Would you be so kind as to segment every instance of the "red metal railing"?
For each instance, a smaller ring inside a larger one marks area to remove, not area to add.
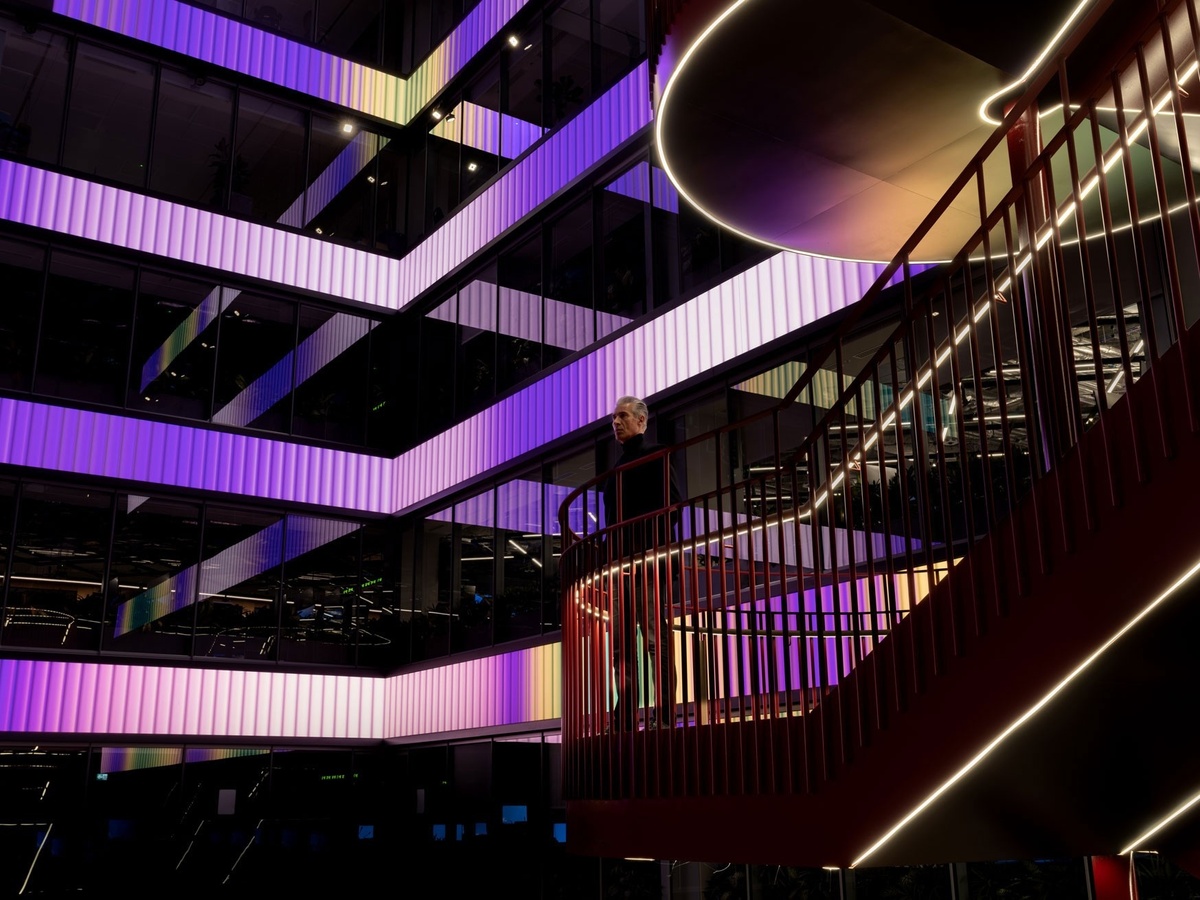
[[[1082,61],[1096,59],[1086,40],[1098,22],[1131,17],[1137,3],[1101,3],[1072,31],[944,198],[827,345],[803,362],[803,375],[782,401],[767,411],[649,456],[642,464],[687,470],[686,499],[613,527],[600,503],[606,478],[626,478],[621,469],[577,489],[563,505],[564,762],[567,796],[582,799],[808,792],[838,769],[895,711],[899,695],[940,672],[947,654],[960,653],[962,636],[1004,613],[1008,591],[1024,592],[1027,574],[1017,569],[1003,586],[990,565],[991,587],[955,596],[902,636],[908,645],[865,679],[846,678],[955,567],[973,565],[972,550],[1030,494],[1064,482],[1042,477],[1066,458],[1084,430],[1106,428],[1111,415],[1136,416],[1125,389],[1139,377],[1159,378],[1155,362],[1172,343],[1186,340],[1200,304],[1200,218],[1189,154],[1188,91],[1200,95],[1196,0],[1158,9],[1150,31],[1129,31],[1131,50],[1108,73],[1078,89]],[[1116,504],[1122,465],[1143,473],[1147,454],[1171,455],[1171,436],[1162,427],[1144,437],[1131,459],[1107,458],[1098,478],[1078,462],[1086,522],[1098,504]],[[932,273],[914,275],[923,242],[969,208],[977,220],[957,258]],[[1036,519],[1036,546],[1072,543],[1066,521]],[[1160,423],[1165,386],[1156,383],[1150,415]],[[869,328],[873,315],[894,309],[887,329]],[[625,536],[640,526],[645,537],[631,552]],[[1200,426],[1195,398],[1188,395],[1192,429]]]

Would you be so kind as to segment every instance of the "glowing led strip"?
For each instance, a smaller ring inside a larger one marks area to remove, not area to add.
[[[1199,560],[1162,593],[1148,604],[1046,694],[1001,732],[953,775],[902,818],[880,838],[859,855],[852,863],[852,867],[860,865],[889,841],[906,826],[985,759],[1013,733],[1033,717],[1107,651],[1114,644],[1200,571]]]
[[[992,125],[1000,125],[1000,120],[993,119],[987,113],[988,107],[997,99],[1023,84],[1037,74],[1040,67],[1067,32],[1072,24],[1096,0],[1080,0],[1056,33],[1046,45],[1034,61],[1020,77],[997,91],[983,100],[979,108],[979,116],[985,122]]]
[[[1141,847],[1152,837],[1180,816],[1200,802],[1200,792],[1189,798],[1141,834],[1120,851],[1120,855],[1131,853]]]

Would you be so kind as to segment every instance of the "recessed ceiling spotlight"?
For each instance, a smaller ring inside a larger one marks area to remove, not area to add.
[[[432,118],[436,121],[440,121],[443,117],[443,113],[438,109],[434,109],[431,113]]]
[[[370,184],[374,184],[376,181],[375,176],[371,175],[368,175],[366,180]]]
[[[445,115],[445,122],[451,122],[455,121],[455,112],[451,112]]]
[[[320,226],[315,228],[315,233],[319,235],[323,235],[323,230]]]
[[[468,172],[473,172],[478,169],[478,165],[474,162],[470,162],[467,166]]]
[[[523,47],[523,51],[527,51],[533,48],[533,45],[532,41]]]
[[[519,38],[515,35],[509,35],[507,39],[510,46],[515,47],[519,46]]]
[[[342,133],[349,134],[353,132],[354,128],[353,124],[349,122],[344,122],[341,127]]]

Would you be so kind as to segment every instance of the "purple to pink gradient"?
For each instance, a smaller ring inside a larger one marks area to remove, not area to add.
[[[346,739],[388,739],[451,731],[552,722],[561,716],[561,645],[548,644],[418,672],[387,677],[354,674],[324,675],[151,665],[124,665],[94,662],[0,660],[0,734],[148,736],[185,739],[191,737]]]
[[[53,12],[138,40],[403,126],[430,102],[528,1],[524,0],[482,0],[407,80],[394,76],[176,0],[54,0]]]
[[[250,222],[11,161],[0,159],[0,219],[215,269],[390,310],[399,310],[570,186],[650,122],[646,65],[642,65],[589,107],[531,151],[404,258],[396,259],[283,229]]]

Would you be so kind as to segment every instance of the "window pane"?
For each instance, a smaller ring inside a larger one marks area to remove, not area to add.
[[[482,408],[494,398],[496,389],[497,291],[494,266],[488,268],[459,292],[458,300],[459,330],[458,402],[456,417],[461,418]]]
[[[646,311],[646,214],[650,196],[649,167],[644,161],[608,184],[601,193],[602,263],[602,292],[598,301],[598,338],[620,328]]]
[[[530,378],[540,370],[542,363],[543,322],[541,232],[499,257],[497,265],[497,278],[499,285],[498,390],[503,390]]]
[[[133,268],[56,251],[52,254],[35,385],[35,392],[72,399],[117,405],[125,395],[125,383],[130,351],[130,334],[133,310]]]
[[[331,53],[373,66],[378,63],[381,16],[381,0],[321,0],[318,6],[317,28],[315,39],[318,46]]]
[[[515,120],[540,130],[546,123],[544,98],[542,88],[544,77],[543,32],[540,23],[529,29],[527,33],[518,37],[526,42],[503,56],[507,84],[507,109],[502,110]]]
[[[33,352],[37,344],[38,319],[41,306],[44,277],[45,251],[39,247],[18,242],[0,241],[0,282],[5,285],[6,302],[0,305],[0,386],[21,391],[29,391],[32,380]]]
[[[181,501],[122,493],[117,496],[116,518],[107,615],[103,632],[103,647],[121,652],[187,655],[191,653],[196,596],[195,589],[200,546],[200,509],[198,505]]]
[[[359,616],[356,621],[359,665],[376,668],[393,667],[409,661],[409,641],[411,621],[411,577],[412,529],[407,529],[403,535],[397,535],[395,527],[391,522],[364,527],[361,557],[361,578],[358,589]],[[407,573],[407,580],[401,580],[402,567]]]
[[[226,208],[231,180],[231,148],[233,117],[233,92],[229,86],[168,69],[162,72],[156,118],[150,189],[177,197],[190,204]],[[246,173],[238,173],[238,178],[244,178]]]
[[[139,187],[144,185],[148,156],[154,84],[154,66],[131,57],[83,44],[78,44],[70,97],[64,165],[81,173],[114,180]]]
[[[424,522],[418,545],[417,569],[418,573],[413,601],[413,660],[445,656],[449,651],[450,620],[455,611],[455,603],[453,575],[457,548],[453,540],[452,508],[447,508],[429,516]]]
[[[378,179],[376,159],[382,140],[377,134],[363,129],[349,120],[313,116],[312,137],[303,223],[289,219],[288,224],[301,225],[327,239],[368,249],[373,246],[374,196]],[[348,125],[353,131],[344,131]]]
[[[302,550],[311,542],[322,542],[286,564],[285,602],[279,649],[279,659],[328,664],[353,664],[355,657],[355,633],[360,614],[358,592],[360,576],[359,561],[361,539],[358,526],[351,523],[331,523],[331,534],[349,529],[349,534],[324,542],[319,528],[306,529],[307,523],[320,521],[292,516],[289,520],[289,545]],[[296,540],[298,527],[306,527],[302,542]]]
[[[497,553],[505,553],[504,549],[497,544],[494,526],[494,491],[488,491],[455,505],[455,520],[459,534],[459,551],[460,573],[456,600],[455,614],[451,619],[453,651],[489,646],[492,641],[492,623],[496,561]]]
[[[305,170],[305,115],[298,109],[248,93],[241,93],[239,103],[235,154],[231,164],[231,190],[229,208],[232,212],[252,216],[260,221],[275,222],[303,195]]]
[[[334,313],[309,307],[301,307],[300,338],[296,369],[295,412],[292,434],[344,443],[361,444],[365,439],[368,366],[369,334],[376,322],[346,313]]]
[[[645,19],[643,4],[640,0],[605,0],[594,3],[597,19],[597,40],[600,62],[600,84],[598,93],[613,84],[634,67],[645,55]]]
[[[207,420],[210,412],[217,339],[217,315],[221,300],[237,293],[233,290],[164,273],[142,270],[137,306],[134,351],[128,397],[129,408],[165,415],[175,415]]]
[[[590,199],[577,206],[551,226],[549,287],[546,292],[546,350],[557,359],[587,347],[594,341],[592,252],[593,242],[592,205]]]
[[[314,19],[314,0],[274,0],[270,3],[260,3],[255,0],[246,0],[246,19],[256,26],[288,36],[308,41],[312,39]]]
[[[95,649],[98,645],[100,623],[103,617],[105,560],[109,544],[113,496],[107,492],[66,486],[26,483],[22,491],[12,568],[12,579],[6,603],[4,640],[7,645],[80,649]]]
[[[278,629],[278,602],[280,594],[280,576],[284,539],[284,517],[277,513],[209,507],[205,524],[203,557],[200,566],[195,653],[196,657],[239,658],[260,661],[273,659]]]
[[[418,413],[420,422],[419,437],[428,436],[450,425],[454,420],[456,339],[457,295],[455,295],[432,312],[421,318],[420,373],[417,384],[420,393]]]
[[[539,634],[541,629],[542,577],[545,569],[546,537],[543,521],[543,487],[537,471],[531,471],[498,487],[496,491],[499,528],[496,542],[504,548],[504,560],[501,569],[502,580],[496,592],[495,637],[496,643]]]
[[[221,317],[218,343],[217,384],[213,421],[229,425],[285,432],[289,424],[290,403],[278,403],[291,392],[293,381],[296,306],[290,302],[242,292],[228,307]]]
[[[591,40],[590,0],[567,0],[549,16],[548,26],[551,55],[551,77],[548,90],[544,92],[549,100],[549,126],[554,126],[573,117],[592,100]]]
[[[57,163],[68,72],[69,50],[65,37],[41,30],[31,34],[9,19],[0,18],[0,151],[34,161],[53,164]]]

